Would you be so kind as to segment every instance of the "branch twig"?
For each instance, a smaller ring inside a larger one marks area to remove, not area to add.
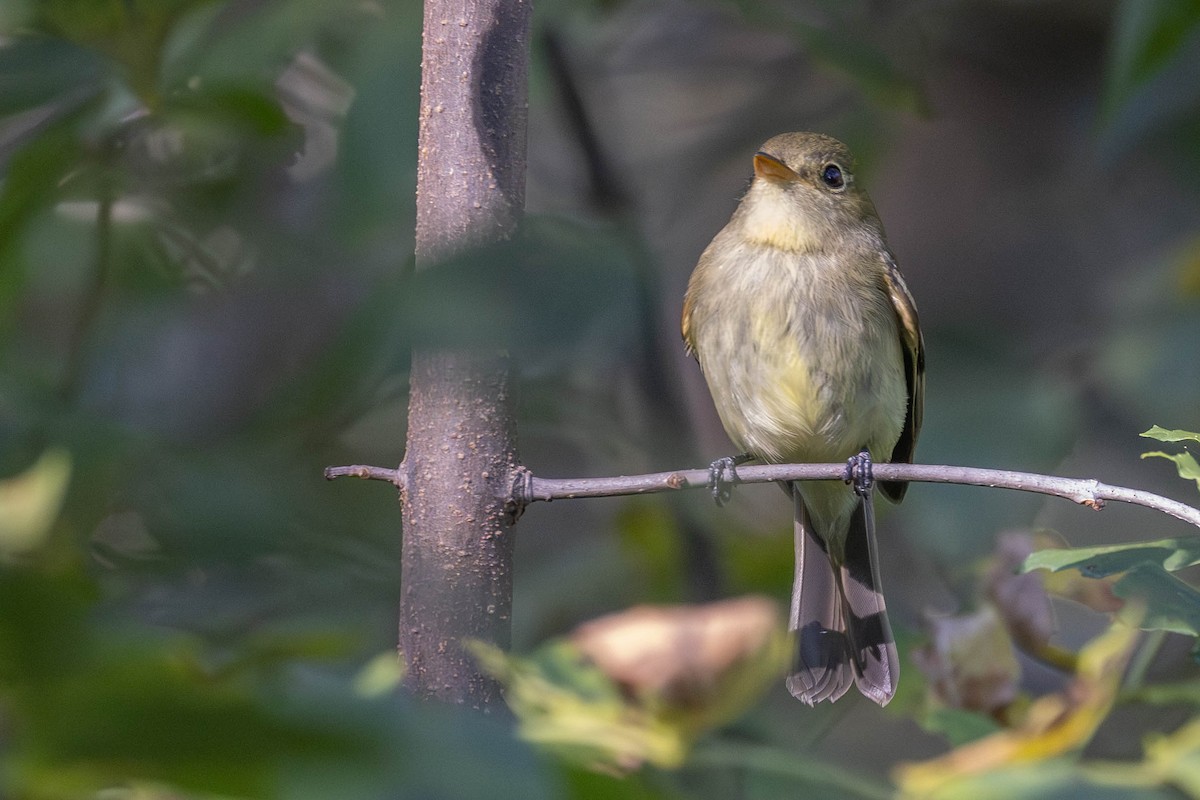
[[[402,488],[403,480],[403,473],[400,469],[360,465],[347,465],[349,466],[327,467],[324,471],[324,476],[327,480],[331,480],[342,477],[356,477],[362,479],[389,481],[398,488]]]
[[[1200,528],[1200,509],[1146,491],[1104,484],[1094,479],[1080,479],[1011,471],[941,465],[875,463],[872,468],[875,480],[944,483],[1011,489],[1057,496],[1099,510],[1109,501],[1124,502],[1157,510]],[[522,467],[514,484],[512,502],[519,510],[534,501],[643,494],[710,486],[708,468],[617,477],[552,479],[535,477]],[[737,469],[737,483],[753,483],[796,480],[844,480],[845,463],[830,464],[800,464],[744,466]],[[401,471],[357,465],[326,468],[327,479],[348,476],[387,481],[399,486]]]

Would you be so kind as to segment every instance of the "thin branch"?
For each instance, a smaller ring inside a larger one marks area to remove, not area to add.
[[[1056,496],[1099,510],[1110,500],[1152,508],[1200,528],[1200,509],[1146,491],[1104,484],[1094,479],[1067,478],[1040,474],[957,466],[877,463],[872,466],[875,480],[921,482],[969,485],[1017,490]],[[645,494],[711,486],[708,468],[617,477],[552,479],[535,477],[522,467],[513,483],[512,502],[518,510],[532,502],[579,498]],[[846,464],[798,464],[742,466],[736,470],[736,483],[755,483],[796,480],[844,480]],[[397,471],[373,467],[330,467],[324,472],[329,479],[348,475],[397,483]]]
[[[327,467],[324,471],[324,476],[327,480],[331,480],[342,477],[355,477],[363,479],[387,481],[401,489],[403,481],[403,471],[393,468],[385,468],[363,465],[347,465],[349,466]]]

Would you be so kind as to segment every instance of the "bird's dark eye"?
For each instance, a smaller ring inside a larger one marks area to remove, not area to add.
[[[836,164],[826,164],[821,173],[821,177],[824,183],[832,189],[842,189],[845,185],[845,180],[841,168]]]

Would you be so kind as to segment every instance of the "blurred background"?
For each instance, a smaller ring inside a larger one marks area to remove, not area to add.
[[[928,351],[927,405],[918,461],[1048,472],[1149,489],[1194,504],[1196,490],[1163,461],[1141,461],[1150,425],[1200,430],[1200,8],[1192,1],[544,0],[535,9],[530,94],[527,255],[511,285],[512,315],[472,284],[486,262],[418,291],[410,280],[422,9],[412,0],[333,3],[314,0],[12,0],[0,7],[0,470],[7,480],[0,538],[0,796],[203,797],[794,797],[797,781],[828,787],[831,775],[764,775],[745,763],[612,779],[541,760],[492,721],[412,705],[388,691],[399,593],[400,512],[388,486],[321,480],[327,464],[397,464],[403,456],[409,348],[492,315],[516,361],[521,460],[539,477],[601,476],[700,466],[732,451],[677,329],[684,287],[697,256],[734,209],[759,143],[784,130],[820,130],[850,143],[921,313]],[[641,603],[698,602],[757,592],[785,601],[793,571],[789,502],[775,487],[753,486],[720,509],[704,494],[562,502],[530,508],[518,526],[513,649],[525,652],[587,619]],[[931,618],[976,611],[998,536],[1035,532],[1077,546],[1187,535],[1184,524],[1147,511],[1112,506],[1099,515],[1060,500],[975,488],[920,485],[880,516],[883,578],[903,652],[923,646]],[[859,698],[808,710],[777,685],[722,737],[770,746],[885,787],[895,764],[945,752],[948,739],[923,721],[923,674],[908,661],[900,697],[884,711]],[[1187,715],[1127,708],[1090,745],[1097,758],[1139,758],[1143,734]],[[1074,650],[1104,628],[1102,614],[1057,600],[1058,644]],[[1031,696],[1064,688],[1064,675],[1022,655],[1021,690]],[[1166,641],[1148,670],[1168,678],[1194,675],[1185,642]]]

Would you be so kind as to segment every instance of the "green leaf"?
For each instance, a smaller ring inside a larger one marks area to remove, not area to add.
[[[1104,103],[1106,113],[1111,114],[1134,93],[1165,68],[1181,49],[1200,22],[1200,4],[1194,0],[1125,0],[1117,11],[1112,53]]]
[[[942,707],[930,710],[919,722],[927,730],[944,736],[952,746],[959,746],[982,738],[1000,730],[999,724],[993,719],[982,714],[959,708]]]
[[[1146,756],[1145,771],[1151,779],[1155,779],[1166,785],[1179,790],[1188,797],[1200,797],[1200,717],[1194,717],[1171,734],[1150,734],[1145,745]]]
[[[29,222],[41,211],[49,207],[59,198],[61,182],[78,163],[82,149],[76,130],[76,120],[72,117],[62,119],[47,128],[11,158],[6,167],[0,193],[0,329],[2,331],[11,306],[24,284],[25,276],[22,247]]]
[[[1200,636],[1200,591],[1167,572],[1158,564],[1142,563],[1134,567],[1114,585],[1113,590],[1120,598],[1141,600],[1145,605],[1145,615],[1139,626],[1145,630],[1161,630],[1193,636]]]
[[[95,95],[103,87],[108,67],[95,53],[61,40],[41,37],[27,36],[13,39],[0,47],[0,116],[17,113],[53,102],[62,105],[75,105]]]
[[[1145,432],[1140,434],[1141,437],[1150,438],[1164,442],[1193,441],[1200,442],[1200,433],[1191,432],[1178,429],[1169,430],[1153,424],[1152,428]]]
[[[1161,684],[1154,684],[1141,687],[1135,692],[1131,693],[1131,698],[1141,702],[1157,705],[1171,705],[1188,704],[1200,706],[1200,678]]]
[[[1186,452],[1177,454],[1171,454],[1160,451],[1142,453],[1142,458],[1159,457],[1175,462],[1177,471],[1180,477],[1189,480],[1194,480],[1197,484],[1197,488],[1200,489],[1200,465],[1192,454]]]
[[[1043,568],[1053,572],[1074,568],[1086,577],[1099,578],[1127,571],[1142,563],[1156,564],[1171,572],[1200,563],[1200,537],[1191,536],[1107,546],[1041,550],[1033,553],[1026,558],[1021,568],[1024,573]]]
[[[120,66],[120,70],[129,87],[145,102],[153,106],[159,94],[158,80],[164,45],[177,21],[192,9],[207,4],[212,4],[214,0],[156,0],[152,2],[132,0],[45,0],[37,5],[36,27],[45,33],[74,42],[101,53]]]
[[[291,124],[280,103],[264,89],[230,84],[207,85],[200,90],[169,98],[164,104],[164,112],[190,114],[208,120],[233,126],[236,132],[268,137],[281,135],[291,130]]]

